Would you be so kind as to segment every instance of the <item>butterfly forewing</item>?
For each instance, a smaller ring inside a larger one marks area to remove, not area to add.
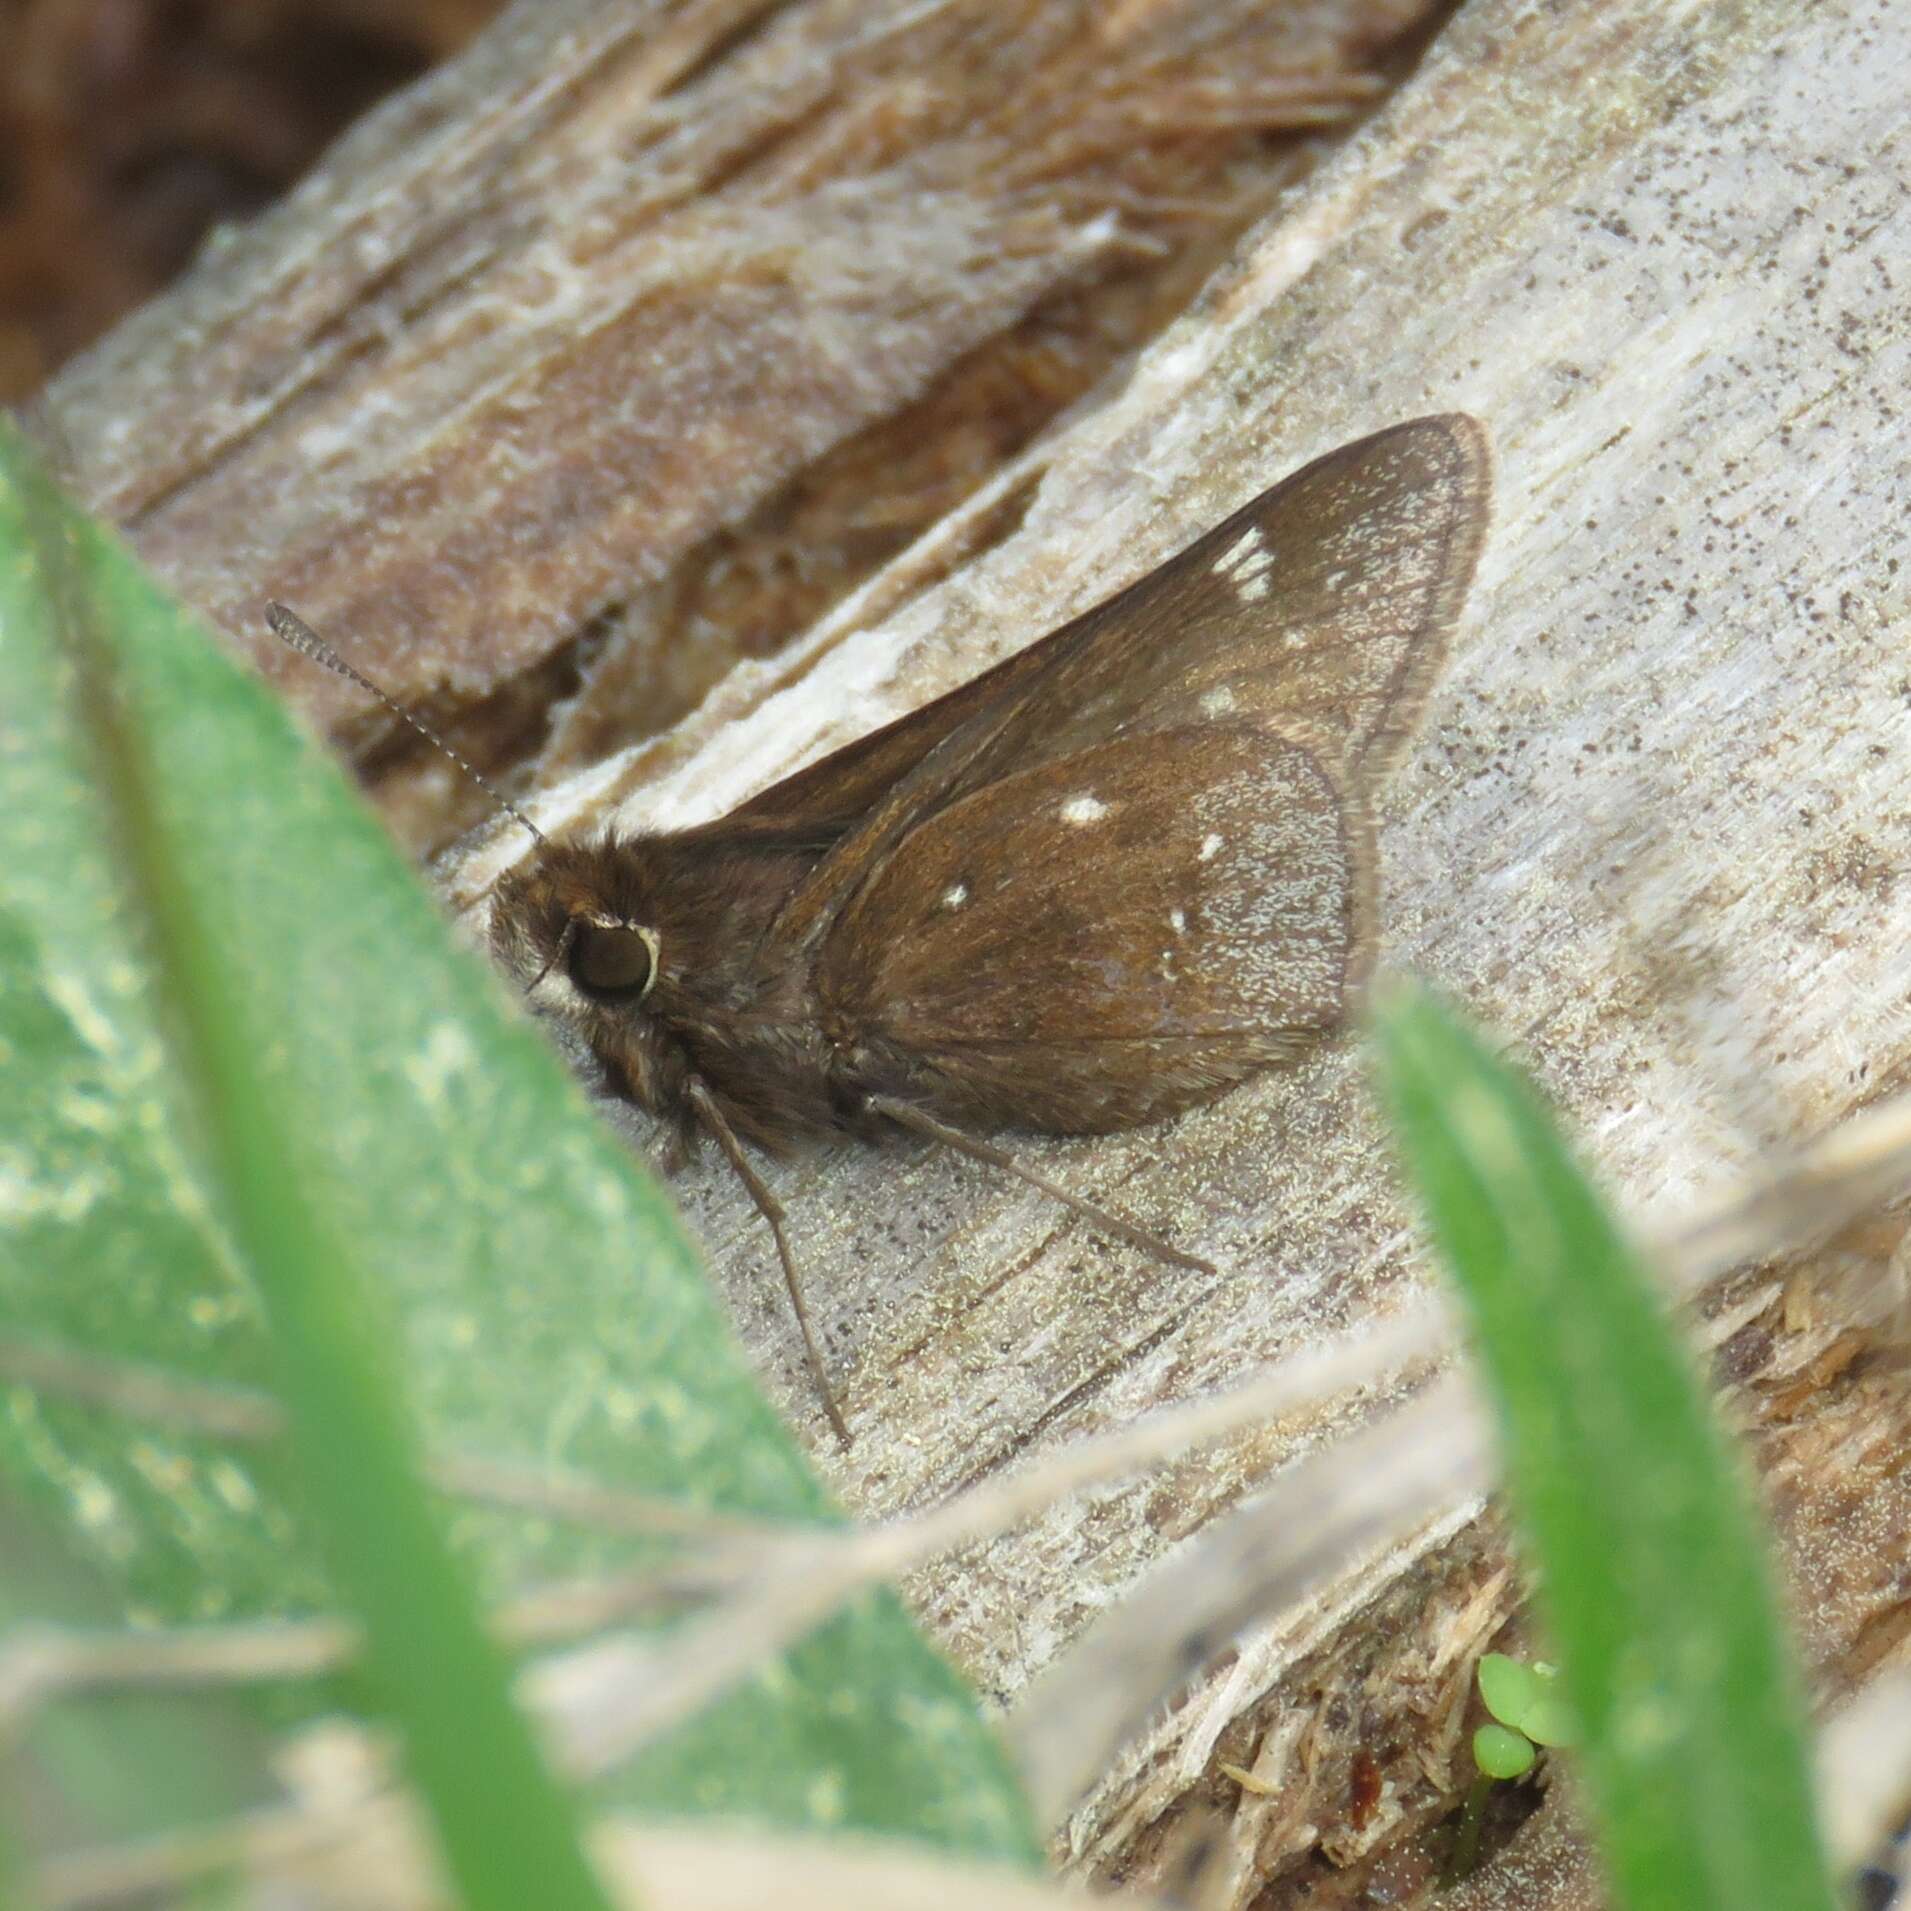
[[[1342,779],[1382,767],[1368,760],[1408,726],[1440,664],[1478,554],[1485,518],[1485,449],[1477,424],[1465,417],[1440,417],[1405,424],[1330,453],[1260,496],[1175,558],[1055,636],[1055,667],[1032,680],[1020,704],[1012,746],[1019,763],[1071,750],[1117,730],[1167,727],[1242,717],[1274,725],[1311,748]]]
[[[970,684],[816,765],[756,801],[792,808],[792,800],[841,812],[843,790],[861,789],[878,767],[892,781],[792,896],[770,941],[777,950],[811,947],[899,844],[940,810],[1004,777],[1055,762],[1120,735],[1238,721],[1263,725],[1306,747],[1356,806],[1413,720],[1437,671],[1477,558],[1488,508],[1487,452],[1479,425],[1458,415],[1415,420],[1338,450],[1289,477],[1136,584]]]
[[[1486,521],[1487,457],[1483,435],[1474,420],[1455,416],[1414,421],[1332,452],[1255,500],[1122,599],[1119,643],[1106,645],[1107,663],[1122,689],[1103,709],[1120,721],[1165,724],[1247,714],[1307,744],[1346,782],[1376,778],[1410,727],[1438,670],[1478,558]]]

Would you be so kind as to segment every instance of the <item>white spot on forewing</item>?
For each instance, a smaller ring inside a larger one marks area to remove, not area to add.
[[[1107,806],[1091,794],[1083,793],[1071,797],[1062,804],[1060,813],[1063,819],[1070,824],[1083,826],[1095,823],[1107,815]]]
[[[1236,699],[1232,690],[1224,686],[1217,686],[1204,693],[1199,700],[1199,706],[1203,713],[1212,718],[1227,715],[1236,709]]]
[[[1273,555],[1266,545],[1259,527],[1251,526],[1216,560],[1216,569],[1223,574],[1233,576],[1258,573],[1267,569],[1273,563]]]
[[[1187,919],[1184,911],[1177,909],[1170,911],[1169,922],[1176,934],[1181,934],[1185,932]]]
[[[1203,837],[1198,854],[1200,861],[1205,863],[1213,859],[1223,847],[1223,837],[1217,833],[1209,833]]]
[[[1267,545],[1258,527],[1251,527],[1216,560],[1216,573],[1231,580],[1243,602],[1253,602],[1265,597],[1270,587],[1268,575],[1274,564],[1274,554]]]
[[[951,910],[959,908],[968,900],[969,891],[965,883],[958,881],[945,890],[940,899],[940,904],[943,908]]]

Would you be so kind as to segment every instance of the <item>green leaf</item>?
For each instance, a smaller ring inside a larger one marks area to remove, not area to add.
[[[66,1848],[141,1838],[183,1825],[203,1824],[277,1801],[269,1735],[223,1690],[196,1692],[68,1693],[21,1712],[0,1735],[0,1841],[40,1860]],[[110,1628],[119,1614],[114,1593],[73,1559],[54,1533],[0,1491],[0,1643],[18,1647],[21,1627],[57,1613],[63,1628]],[[18,1902],[0,1876],[0,1905]],[[18,1686],[0,1675],[0,1684],[17,1703]]]
[[[507,1668],[429,1502],[378,1296],[327,1194],[323,1169],[303,1144],[316,1110],[254,1060],[279,1031],[269,999],[233,938],[223,932],[224,900],[194,883],[169,788],[128,691],[136,675],[105,639],[80,552],[66,536],[50,493],[22,493],[56,614],[42,626],[72,669],[67,710],[89,751],[108,844],[140,928],[170,1065],[189,1125],[203,1147],[217,1219],[229,1228],[264,1317],[300,1490],[328,1564],[362,1624],[372,1678],[401,1732],[406,1762],[434,1822],[447,1868],[473,1911],[512,1911],[533,1900],[559,1911],[608,1911],[608,1902],[582,1849],[577,1804],[549,1771],[509,1693]]]
[[[1426,994],[1401,990],[1382,1009],[1378,1030],[1382,1080],[1403,1159],[1429,1215],[1433,1237],[1462,1294],[1501,1424],[1510,1494],[1539,1577],[1538,1593],[1584,1735],[1581,1756],[1610,1869],[1624,1902],[1638,1909],[1758,1904],[1762,1911],[1831,1911],[1834,1902],[1813,1813],[1799,1682],[1786,1652],[1756,1518],[1693,1372],[1643,1269],[1530,1091]]]
[[[1524,1734],[1503,1725],[1488,1723],[1476,1729],[1473,1740],[1473,1749],[1477,1768],[1488,1777],[1501,1780],[1517,1779],[1531,1769],[1536,1759],[1535,1746]]]
[[[1542,1693],[1526,1709],[1518,1728],[1538,1744],[1549,1747],[1572,1747],[1580,1742],[1579,1723],[1564,1693]]]
[[[286,1175],[328,1256],[348,1253],[359,1281],[314,1303],[347,1363],[376,1350],[385,1388],[432,1447],[556,1462],[701,1507],[826,1521],[834,1513],[753,1382],[666,1200],[583,1100],[483,962],[454,946],[434,906],[365,810],[272,698],[163,597],[108,535],[49,511],[19,439],[0,432],[0,989],[0,1066],[19,1089],[0,1112],[0,1309],[11,1329],[204,1380],[283,1385],[255,1294],[254,1254],[160,1038],[171,1003],[151,957],[153,928],[95,768],[69,620],[82,615],[152,777],[151,833],[164,882],[213,938],[219,997],[195,1005],[244,1059],[287,1148]],[[1037,1847],[1019,1789],[966,1689],[885,1594],[862,1603],[625,1768],[608,1795],[655,1811],[738,1812],[785,1825],[894,1831],[973,1851],[1032,1859]],[[54,1512],[139,1618],[176,1622],[337,1609],[305,1497],[258,1457],[15,1388],[0,1419],[0,1467]],[[627,1563],[629,1544],[533,1518],[464,1509],[448,1516],[455,1548],[492,1595],[531,1580]]]
[[[1482,1656],[1477,1675],[1482,1699],[1497,1720],[1538,1743],[1553,1746],[1576,1743],[1577,1729],[1570,1705],[1558,1687],[1557,1669],[1549,1665],[1518,1661],[1505,1654],[1491,1653]]]
[[[1482,1657],[1477,1670],[1477,1679],[1483,1701],[1496,1720],[1518,1731],[1529,1707],[1539,1696],[1538,1680],[1531,1667],[1505,1654],[1489,1653]]]

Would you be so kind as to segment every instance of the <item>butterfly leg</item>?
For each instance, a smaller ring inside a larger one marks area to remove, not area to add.
[[[863,1107],[925,1137],[1021,1179],[1076,1212],[1101,1229],[1140,1247],[1161,1260],[1211,1274],[1217,1271],[1211,1262],[1174,1247],[1161,1237],[1072,1192],[1017,1161],[1006,1152],[942,1122],[912,1104],[886,1097],[870,1096]]]
[[[785,1232],[783,1207],[756,1171],[714,1097],[701,1081],[692,1080],[687,1089],[687,1100],[701,1122],[719,1146],[772,1232],[792,1306],[804,1341],[808,1363],[830,1424],[844,1447],[851,1445],[851,1436],[835,1396],[809,1316],[794,1255]]]

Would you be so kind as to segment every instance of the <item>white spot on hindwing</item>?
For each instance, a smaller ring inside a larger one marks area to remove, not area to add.
[[[1251,527],[1215,561],[1215,572],[1232,582],[1242,602],[1253,602],[1265,597],[1270,589],[1270,574],[1275,562],[1274,552],[1267,546],[1259,527]]]
[[[958,909],[968,900],[969,892],[966,883],[958,881],[945,890],[939,900],[941,907],[948,910]]]
[[[1223,837],[1217,833],[1209,833],[1203,837],[1198,853],[1198,859],[1204,863],[1210,861],[1223,848]]]
[[[1179,909],[1175,909],[1170,912],[1169,920],[1172,928],[1177,935],[1185,932],[1187,924],[1185,912]]]
[[[1236,699],[1232,690],[1224,686],[1218,686],[1204,693],[1199,700],[1199,706],[1203,713],[1211,718],[1217,718],[1233,712],[1236,707]]]
[[[1091,794],[1083,793],[1068,798],[1061,806],[1060,814],[1067,823],[1079,826],[1085,826],[1101,820],[1107,813],[1107,806]]]

